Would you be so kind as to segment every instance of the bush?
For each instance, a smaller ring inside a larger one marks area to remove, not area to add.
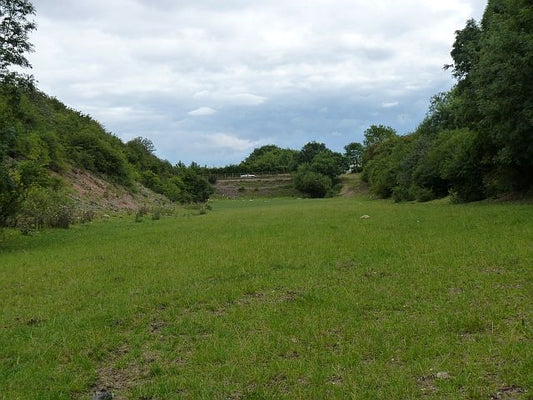
[[[332,182],[330,178],[317,172],[310,170],[306,163],[305,165],[300,166],[294,176],[294,182],[296,189],[309,195],[314,198],[323,198],[332,188]]]
[[[92,222],[96,216],[96,212],[94,210],[90,209],[86,209],[81,211],[78,218],[79,222],[83,224],[84,223]]]
[[[138,208],[137,213],[140,217],[147,215],[149,212],[149,208],[145,205],[142,206]]]
[[[63,192],[41,187],[32,187],[26,192],[17,220],[17,226],[23,233],[27,233],[32,230],[48,227],[53,228],[68,228],[74,222],[75,211],[74,202]]]
[[[154,208],[152,212],[152,220],[160,220],[161,218],[161,209],[159,208]]]

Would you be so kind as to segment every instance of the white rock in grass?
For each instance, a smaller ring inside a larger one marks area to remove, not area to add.
[[[364,215],[359,218],[361,219],[367,219],[372,218],[368,215]]]
[[[450,379],[450,374],[447,372],[437,372],[436,377],[438,379],[440,379],[445,380]]]

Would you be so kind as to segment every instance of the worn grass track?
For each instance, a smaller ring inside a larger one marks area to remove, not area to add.
[[[530,399],[533,393],[532,307],[533,301],[533,209],[532,205],[482,203],[456,206],[441,202],[422,204],[396,204],[355,197],[324,200],[279,199],[246,201],[216,201],[207,215],[184,214],[135,224],[133,216],[101,221],[64,231],[49,231],[26,237],[10,234],[0,245],[0,399],[89,399],[96,388],[109,388],[118,399],[355,398],[422,399]]]

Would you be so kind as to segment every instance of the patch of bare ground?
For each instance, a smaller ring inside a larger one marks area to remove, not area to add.
[[[426,375],[428,376],[423,376],[418,378],[418,385],[420,389],[422,396],[425,397],[433,396],[437,391],[437,387],[435,383],[436,376],[432,375]]]
[[[353,197],[357,195],[363,195],[368,194],[368,187],[366,183],[361,180],[360,174],[357,173],[353,174],[348,174],[342,175],[340,179],[342,186],[342,188],[339,194],[342,197]]]
[[[291,290],[273,290],[269,292],[254,292],[248,293],[242,298],[235,300],[233,304],[241,305],[245,305],[261,303],[268,303],[272,304],[293,302],[297,300],[300,295],[298,292]]]
[[[136,359],[130,359],[129,355],[130,350],[127,346],[123,346],[108,356],[104,364],[96,370],[96,379],[91,389],[91,395],[99,391],[106,391],[112,394],[114,400],[124,400],[128,398],[128,393],[135,387],[140,385],[150,379],[150,375],[149,368],[152,363],[160,360],[160,355],[156,352],[147,349],[143,349],[142,355]],[[160,328],[157,325],[156,330]]]
[[[90,209],[96,210],[115,211],[136,210],[143,206],[157,204],[165,204],[169,203],[168,199],[161,195],[155,193],[139,184],[135,184],[135,191],[116,184],[108,182],[102,178],[83,170],[73,169],[63,176],[67,186],[72,189],[72,198],[77,202]]]
[[[512,202],[528,204],[533,204],[533,192],[531,191],[530,191],[526,193],[516,192],[510,192],[503,194],[499,196],[495,199],[492,201],[497,202]]]
[[[510,386],[504,387],[500,389],[495,393],[490,396],[490,400],[509,400],[520,399],[524,397],[522,395],[526,392],[523,388],[514,385]],[[530,399],[533,397],[529,397]]]
[[[121,347],[108,357],[105,364],[96,370],[97,378],[91,390],[91,394],[99,390],[105,390],[113,394],[113,398],[116,400],[126,399],[125,393],[148,377],[148,373],[139,363],[129,362],[123,365],[121,362],[127,355],[130,350],[126,347]]]

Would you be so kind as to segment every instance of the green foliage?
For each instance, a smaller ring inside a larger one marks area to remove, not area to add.
[[[5,227],[9,222],[12,217],[14,217],[18,209],[22,193],[22,189],[20,185],[18,175],[12,161],[8,159],[4,158],[0,160],[0,227]]]
[[[75,205],[65,192],[37,186],[33,186],[24,192],[24,197],[19,212],[16,225],[23,233],[29,233],[30,231],[47,227],[54,228],[68,228],[75,221]]]
[[[392,128],[387,126],[381,125],[372,125],[364,131],[364,147],[368,148],[375,145],[383,143],[397,136],[396,131]]]
[[[387,126],[379,125],[371,125],[364,133],[364,150],[362,163],[363,169],[367,163],[377,157],[382,150],[384,143],[385,145],[388,141],[397,137],[396,131],[392,128]],[[365,180],[368,175],[365,172],[363,175]]]
[[[338,179],[338,176],[345,172],[348,168],[348,161],[342,154],[334,152],[327,148],[324,143],[308,142],[301,150],[296,158],[299,163],[298,167],[293,176],[296,189],[313,197],[322,197],[331,196],[338,187],[334,185]]]
[[[298,164],[311,163],[318,154],[324,151],[328,150],[325,144],[313,141],[304,145],[300,151],[297,156],[297,160]]]
[[[370,186],[372,192],[380,197],[386,198],[391,196],[393,191],[397,185],[398,181],[398,175],[401,171],[401,167],[404,160],[408,154],[410,137],[400,137],[392,136],[382,142],[373,144],[374,150],[372,159],[366,161],[365,168],[363,176]]]
[[[72,158],[77,166],[87,170],[103,174],[113,179],[117,182],[127,186],[131,185],[133,179],[131,167],[129,166],[124,153],[121,147],[122,143],[111,138],[102,137],[101,132],[96,133],[89,130],[81,130],[71,135],[69,142],[69,146],[72,151]]]
[[[275,174],[280,173],[286,173],[292,171],[295,167],[295,157],[297,153],[296,151],[288,149],[282,149],[274,145],[267,145],[254,149],[252,153],[240,164],[240,171],[244,172],[263,173]]]
[[[482,33],[481,29],[475,20],[469,18],[464,29],[455,31],[455,36],[456,38],[452,48],[451,55],[454,61],[454,64],[445,66],[446,69],[452,67],[453,69],[452,73],[454,77],[461,80],[466,78],[478,62],[480,49],[480,38]]]
[[[464,29],[456,31],[456,37],[451,53],[454,64],[446,66],[458,80],[457,85],[447,93],[441,93],[432,99],[428,115],[413,134],[407,135],[411,140],[407,148],[397,149],[398,141],[384,146],[394,134],[375,126],[365,132],[365,146],[363,178],[368,181],[373,192],[385,197],[392,195],[396,201],[417,199],[422,201],[451,194],[454,201],[471,201],[512,191],[528,192],[533,186],[533,100],[531,93],[533,86],[533,4],[526,0],[490,0],[480,25],[469,19]]]
[[[193,202],[197,203],[202,203],[207,201],[214,190],[207,180],[192,169],[188,169],[181,174],[180,178],[183,183],[184,190],[182,193],[180,201],[183,203],[188,203]]]
[[[333,152],[328,149],[317,154],[312,160],[310,164],[311,169],[316,172],[324,175],[328,177],[333,181],[340,175],[344,173],[347,169],[347,165],[346,160],[340,153]]]
[[[314,170],[309,164],[301,164],[298,168],[297,172],[294,175],[294,182],[296,189],[315,198],[320,198],[325,197],[332,188],[332,180],[327,176]]]
[[[527,0],[507,0],[505,1],[490,1],[482,21],[483,34],[480,40],[481,47],[479,61],[470,76],[476,96],[480,114],[479,129],[484,134],[484,138],[489,144],[486,156],[491,157],[494,166],[493,173],[500,173],[513,179],[513,185],[516,190],[529,189],[533,183],[533,102],[531,93],[533,85],[533,4]]]
[[[346,161],[351,172],[362,172],[363,162],[364,146],[360,143],[354,142],[344,146],[345,151],[345,155]]]
[[[29,0],[0,0],[0,82],[3,83],[15,84],[23,82],[31,82],[31,77],[26,76],[19,73],[10,71],[10,67],[17,67],[28,68],[32,67],[24,54],[32,51],[33,47],[29,40],[29,33],[36,28],[35,23],[27,18],[35,13],[35,9]]]

